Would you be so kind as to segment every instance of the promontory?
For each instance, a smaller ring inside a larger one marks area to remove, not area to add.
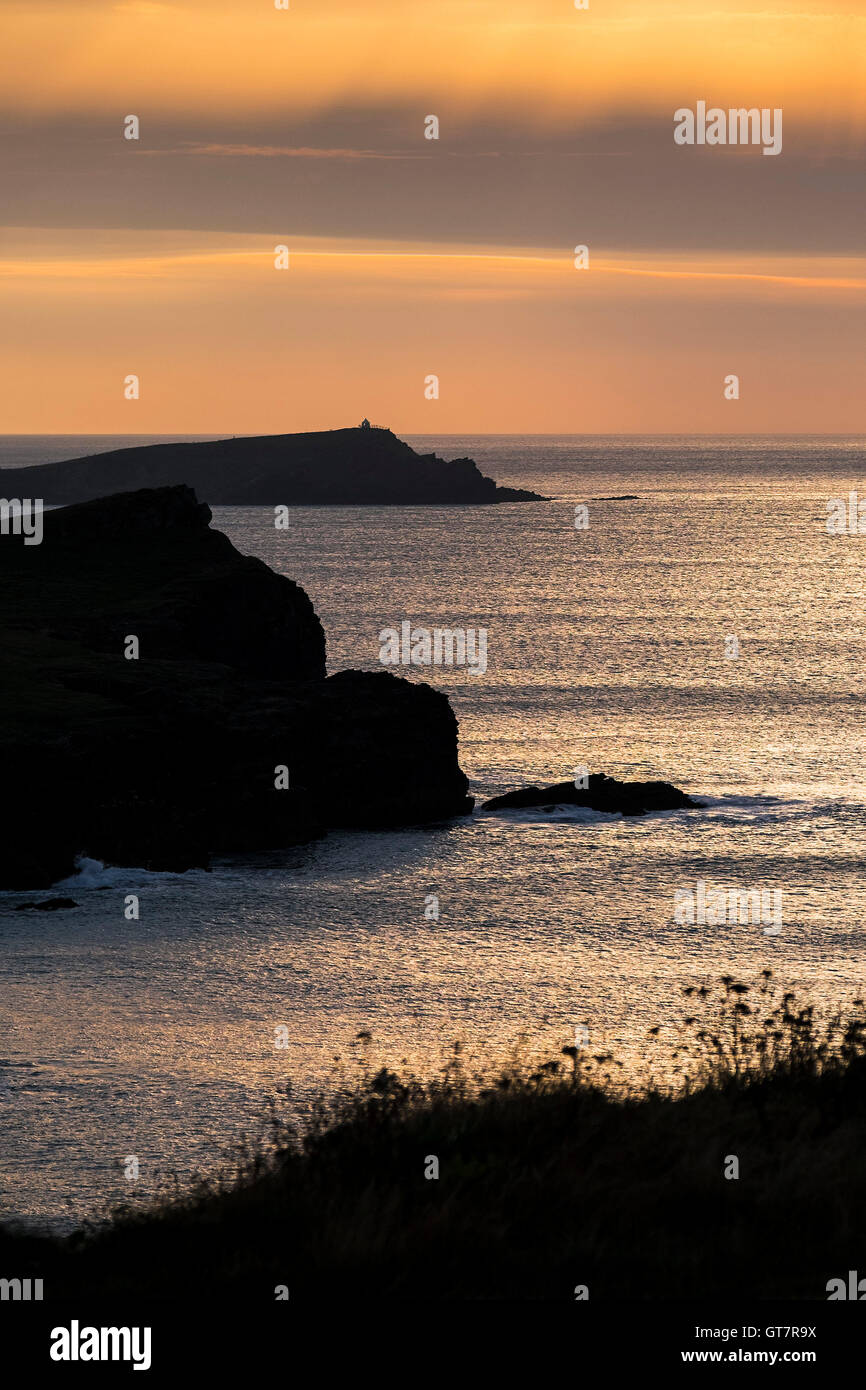
[[[366,420],[360,427],[328,431],[222,439],[214,441],[149,444],[31,467],[4,469],[0,475],[4,495],[41,499],[46,506],[74,504],[120,492],[186,485],[209,505],[440,505],[538,501],[545,499],[527,490],[502,487],[483,475],[471,458],[444,460],[434,453],[420,454],[386,428],[371,427]]]

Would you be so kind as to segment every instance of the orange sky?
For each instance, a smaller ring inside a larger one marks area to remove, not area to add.
[[[1,432],[243,432],[338,427],[366,414],[403,432],[862,431],[866,262],[862,250],[866,132],[866,6],[852,1],[592,0],[584,13],[565,0],[371,0],[367,4],[295,0],[287,14],[266,0],[119,1],[4,0],[0,29],[0,173],[6,193],[0,240]],[[769,160],[757,149],[675,148],[673,110],[697,102],[784,108],[784,152]],[[122,140],[126,114],[141,117],[141,141]],[[142,398],[124,401],[123,379],[138,373]],[[740,375],[741,400],[724,400],[724,377]],[[590,269],[573,268],[575,244],[590,245]],[[290,270],[274,269],[274,246],[290,246]],[[440,400],[424,399],[424,377],[440,376]],[[439,115],[440,140],[423,139],[427,114]]]
[[[277,12],[269,0],[76,0],[3,0],[9,37],[0,55],[0,104],[11,110],[104,111],[138,102],[175,112],[305,110],[343,101],[378,105],[398,99],[422,102],[425,94],[447,95],[451,109],[469,110],[500,101],[519,104],[523,118],[543,122],[590,107],[668,106],[684,92],[737,88],[743,100],[771,91],[775,101],[798,102],[822,121],[829,111],[862,131],[866,107],[866,13],[860,0],[619,0],[591,0],[589,11],[576,11],[569,0],[293,0],[289,12]]]

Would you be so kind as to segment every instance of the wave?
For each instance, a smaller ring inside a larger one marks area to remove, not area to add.
[[[850,800],[794,800],[770,795],[754,796],[743,795],[719,797],[697,793],[696,797],[703,805],[707,818],[718,824],[758,825],[791,821],[813,822],[822,819],[843,823],[861,824],[866,816],[866,807],[861,803]]]
[[[699,791],[690,791],[699,805],[694,808],[677,808],[661,811],[650,811],[640,817],[624,817],[619,813],[609,813],[572,805],[549,803],[545,806],[499,808],[489,811],[479,807],[475,814],[475,819],[500,818],[515,823],[565,823],[592,824],[625,819],[641,821],[662,817],[666,819],[699,818],[718,826],[762,828],[792,822],[804,822],[800,833],[807,834],[811,824],[821,821],[830,821],[840,824],[862,825],[866,817],[866,807],[854,801],[822,801],[798,800],[770,795],[720,795],[705,794]]]
[[[623,820],[621,813],[612,813],[597,811],[591,808],[564,804],[550,803],[544,807],[509,807],[486,810],[480,807],[476,815],[478,819],[501,819],[516,823],[584,823],[589,824]]]
[[[128,886],[136,882],[144,883],[165,880],[188,881],[191,877],[206,878],[206,870],[191,870],[181,873],[148,870],[142,867],[111,867],[98,860],[81,855],[76,858],[74,873],[52,885],[52,889],[76,891]]]

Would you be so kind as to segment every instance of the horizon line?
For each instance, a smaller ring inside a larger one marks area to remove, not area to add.
[[[862,431],[747,431],[732,433],[675,430],[665,431],[521,431],[501,432],[467,429],[460,431],[422,431],[411,429],[398,431],[382,426],[393,434],[405,434],[431,438],[461,438],[467,436],[494,438],[563,438],[705,438],[728,439],[763,438],[849,438],[866,440],[866,428]],[[326,433],[360,428],[352,425],[306,430],[286,430],[270,431],[266,434],[244,431],[240,433],[213,431],[126,432],[72,431],[13,431],[0,433],[0,439],[107,438],[196,438],[203,436],[215,440],[242,438],[278,437],[285,435]]]

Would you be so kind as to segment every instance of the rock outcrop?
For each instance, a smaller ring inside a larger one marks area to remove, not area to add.
[[[46,506],[71,504],[120,492],[186,484],[210,505],[361,505],[476,504],[544,500],[531,491],[496,486],[469,457],[446,461],[433,454],[420,455],[387,429],[358,428],[320,432],[141,446],[51,464],[2,471],[4,495],[42,499]]]
[[[457,724],[445,695],[385,673],[347,672],[325,679],[325,635],[306,593],[296,584],[236,551],[227,537],[209,528],[210,512],[186,486],[109,498],[45,514],[42,545],[26,547],[18,536],[0,537],[0,646],[3,668],[0,701],[0,752],[8,826],[0,845],[0,888],[43,888],[71,874],[79,853],[117,865],[179,871],[207,864],[212,854],[283,847],[309,840],[336,825],[378,826],[414,823],[466,813],[472,806],[457,759]],[[130,636],[138,638],[139,659],[124,658]],[[288,789],[275,786],[281,766],[288,768]]]
[[[27,548],[16,537],[0,537],[0,563],[4,589],[0,603],[3,624],[35,627],[93,650],[117,653],[127,633],[138,636],[143,657],[158,659],[215,662],[241,672],[276,679],[324,679],[326,637],[305,590],[255,558],[240,555],[226,535],[210,529],[211,512],[186,485],[117,495],[44,513],[43,544]]]
[[[457,760],[457,722],[446,696],[429,686],[396,678],[384,671],[371,673],[349,670],[331,676],[316,692],[310,712],[310,754],[299,748],[296,759],[317,814],[327,826],[372,827],[442,819],[472,811],[473,799],[465,795],[465,780]],[[431,758],[428,737],[434,731],[437,739],[435,756]],[[462,788],[464,793],[455,800],[455,789]]]
[[[702,803],[697,802],[673,785],[661,781],[641,782],[622,782],[602,774],[591,774],[586,788],[577,788],[572,780],[542,788],[533,786],[495,797],[483,803],[481,809],[487,811],[568,805],[583,807],[602,812],[617,813],[627,816],[637,816],[656,811],[699,807]]]

